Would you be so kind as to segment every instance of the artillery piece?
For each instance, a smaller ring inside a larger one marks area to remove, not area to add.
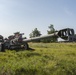
[[[6,49],[17,49],[22,48],[20,49],[25,49],[25,50],[29,48],[28,43],[28,42],[32,42],[33,41],[42,39],[47,38],[45,39],[50,38],[51,40],[51,37],[56,36],[56,37],[60,37],[60,38],[64,39],[64,40],[69,42],[76,41],[76,36],[74,34],[74,30],[70,28],[65,28],[67,29],[63,29],[58,31],[54,33],[43,36],[31,38],[27,39],[22,37],[22,36],[24,33],[17,32],[13,34],[15,35],[12,35],[7,38],[3,39],[3,36],[0,36],[0,51],[4,51]]]

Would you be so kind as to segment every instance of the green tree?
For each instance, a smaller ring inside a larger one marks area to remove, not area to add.
[[[53,24],[50,24],[50,26],[48,26],[49,30],[47,30],[47,33],[50,34],[57,32],[55,29]],[[51,42],[57,42],[57,38],[59,37],[56,36],[54,36],[48,39],[50,43]]]
[[[49,30],[47,30],[47,33],[50,34],[54,33],[55,31],[53,23],[52,25],[51,23],[49,27],[48,25]]]
[[[46,43],[53,42],[57,42],[57,38],[59,37],[56,36],[51,36],[53,37],[49,38],[41,40],[41,41]],[[50,24],[50,26],[48,26],[49,30],[47,30],[47,34],[51,34],[56,32],[56,31],[53,24]]]
[[[36,28],[33,30],[32,31],[29,36],[31,37],[29,38],[36,37],[37,37],[41,35],[40,31]]]
[[[31,30],[33,31],[29,34],[30,38],[41,36],[41,32],[36,28],[33,30]],[[33,41],[36,42],[40,42],[40,40],[36,40],[38,41]]]

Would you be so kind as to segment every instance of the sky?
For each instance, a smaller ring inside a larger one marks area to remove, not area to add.
[[[55,29],[58,30],[65,28],[73,28],[75,31],[76,33],[76,0],[0,0],[0,35],[3,35],[4,37],[8,37],[8,36],[13,34],[15,32],[20,31],[21,33],[25,33],[25,36],[29,38],[29,35],[32,31],[33,30],[36,28],[40,31],[42,35],[46,35],[47,34],[48,26],[51,24],[53,24]]]

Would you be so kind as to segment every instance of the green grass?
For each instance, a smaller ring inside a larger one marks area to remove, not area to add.
[[[29,43],[30,47],[36,50],[25,50],[23,51],[21,50],[17,52],[14,49],[13,51],[7,50],[4,52],[0,52],[0,75],[76,75],[76,43]]]

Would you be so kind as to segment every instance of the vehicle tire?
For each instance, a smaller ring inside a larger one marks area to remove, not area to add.
[[[24,49],[27,50],[29,49],[29,47],[27,43],[24,45]]]

